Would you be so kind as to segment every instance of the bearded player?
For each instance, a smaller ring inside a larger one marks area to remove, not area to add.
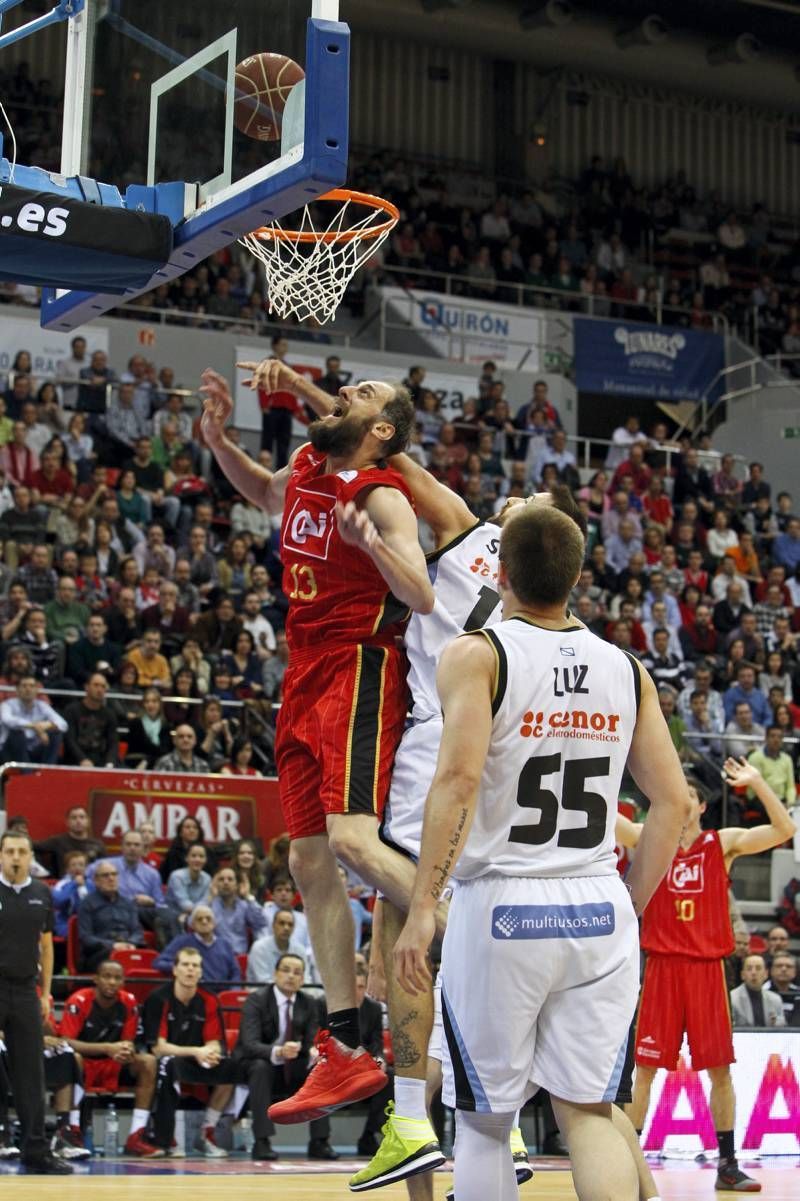
[[[728,758],[723,768],[732,787],[750,786],[765,808],[770,823],[751,828],[701,829],[700,820],[706,805],[695,783],[690,786],[691,809],[676,856],[643,915],[641,945],[647,955],[635,1041],[636,1074],[629,1117],[640,1133],[648,1110],[652,1081],[658,1069],[675,1070],[685,1030],[695,1071],[707,1069],[711,1084],[710,1105],[720,1153],[716,1188],[722,1191],[760,1192],[761,1185],[738,1168],[734,1144],[735,1101],[729,1065],[734,1061],[730,1010],[723,960],[735,949],[728,902],[730,865],[737,856],[762,853],[792,838],[796,827],[781,801],[751,763]],[[617,839],[630,848],[638,845],[644,826],[618,816]]]
[[[404,654],[396,644],[409,611],[427,612],[433,608],[433,597],[407,485],[385,460],[405,447],[415,414],[406,390],[377,380],[342,388],[326,417],[309,425],[310,442],[294,453],[288,465],[275,474],[257,465],[224,434],[234,405],[225,379],[209,369],[203,373],[203,436],[232,485],[252,503],[273,513],[282,510],[281,555],[289,607],[286,626],[290,655],[276,737],[276,755],[282,811],[291,840],[290,869],[303,896],[313,950],[326,993],[329,1031],[322,1036],[319,1059],[300,1091],[269,1108],[271,1120],[301,1123],[373,1094],[386,1084],[386,1075],[361,1045],[353,961],[354,927],[348,900],[337,867],[337,858],[402,904],[409,897],[414,866],[377,838],[393,760],[408,709]]]

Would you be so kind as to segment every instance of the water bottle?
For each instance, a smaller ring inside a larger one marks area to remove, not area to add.
[[[106,1159],[115,1158],[118,1154],[119,1120],[115,1105],[111,1104],[107,1108],[104,1127],[104,1155]]]
[[[242,1151],[249,1155],[252,1151],[254,1144],[254,1138],[252,1126],[252,1120],[248,1117],[243,1117],[239,1123],[239,1130],[241,1146]]]

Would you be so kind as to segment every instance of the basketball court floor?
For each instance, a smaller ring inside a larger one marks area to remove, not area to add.
[[[0,1168],[2,1195],[9,1201],[96,1201],[108,1196],[110,1184],[118,1201],[216,1201],[230,1179],[238,1201],[279,1201],[307,1201],[350,1197],[346,1179],[363,1164],[363,1160],[339,1160],[334,1171],[328,1167],[289,1157],[255,1171],[245,1158],[214,1162],[189,1158],[164,1164],[99,1160],[86,1165],[78,1165],[72,1178],[27,1176],[6,1165]],[[715,1165],[672,1161],[654,1168],[661,1198],[674,1201],[714,1196]],[[763,1196],[771,1201],[797,1201],[800,1157],[787,1156],[755,1161],[742,1159],[742,1166],[763,1184]],[[560,1159],[533,1158],[534,1178],[520,1189],[521,1201],[569,1201],[575,1197],[570,1174]],[[442,1201],[453,1177],[449,1168],[435,1174],[434,1201]],[[408,1196],[404,1186],[396,1185],[375,1192],[384,1201],[400,1201]]]

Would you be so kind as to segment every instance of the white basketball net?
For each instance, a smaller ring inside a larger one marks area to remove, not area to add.
[[[379,208],[371,208],[365,216],[348,224],[348,212],[353,204],[359,209],[365,206],[359,201],[346,200],[326,227],[317,229],[308,206],[304,207],[300,224],[287,232],[278,221],[239,240],[264,265],[267,281],[269,310],[284,319],[294,314],[300,322],[312,317],[322,325],[334,317],[348,285],[359,267],[377,251],[396,223],[397,218]]]

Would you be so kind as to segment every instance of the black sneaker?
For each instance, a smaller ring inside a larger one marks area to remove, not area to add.
[[[27,1174],[42,1175],[73,1174],[73,1167],[63,1159],[47,1151],[41,1158],[28,1161],[22,1160]]]
[[[278,1154],[273,1149],[269,1138],[257,1138],[254,1143],[251,1153],[251,1159],[254,1161],[274,1161],[278,1159]]]
[[[15,1141],[13,1129],[5,1126],[0,1126],[0,1160],[6,1160],[20,1157],[20,1151]]]
[[[308,1149],[308,1158],[312,1159],[333,1161],[338,1159],[339,1155],[333,1148],[327,1139],[313,1139],[309,1142]]]
[[[762,1185],[757,1181],[740,1170],[736,1159],[726,1161],[720,1160],[715,1187],[719,1191],[758,1192],[762,1191]]]

